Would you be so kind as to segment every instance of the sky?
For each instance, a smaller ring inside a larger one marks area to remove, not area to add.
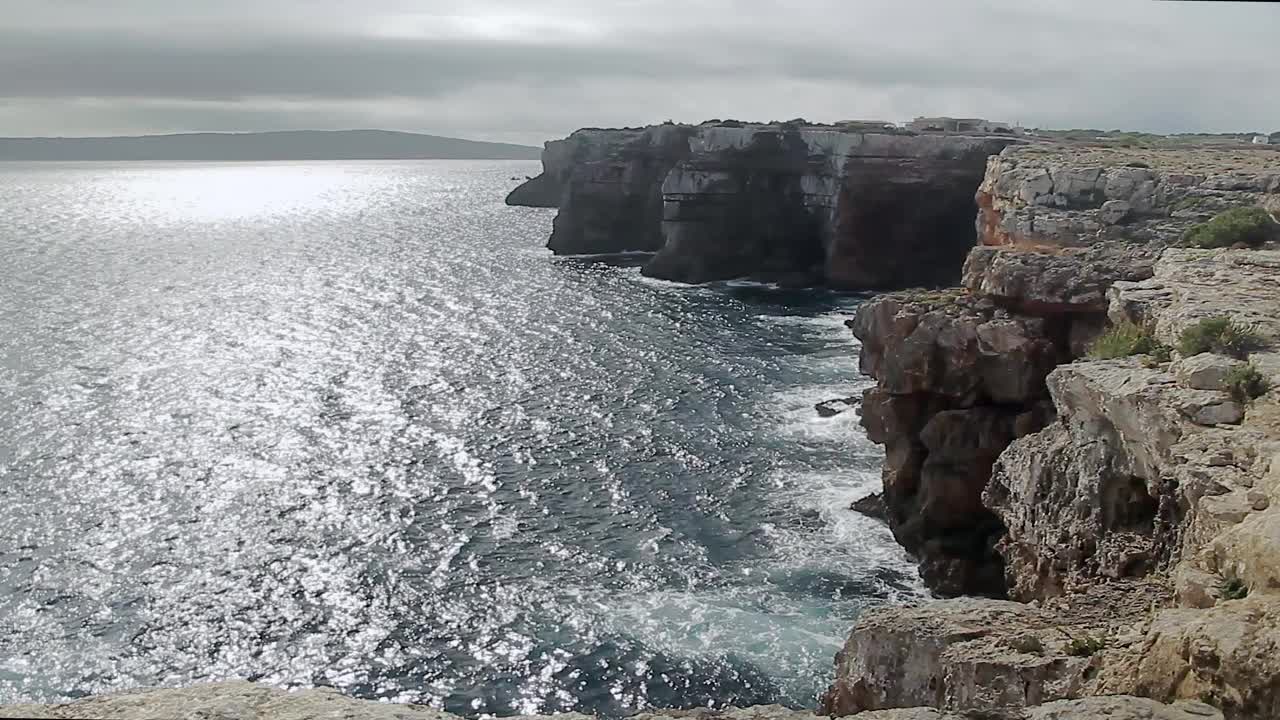
[[[711,119],[836,121],[854,119],[904,121],[921,114],[984,117],[1034,127],[1124,129],[1156,131],[1280,131],[1276,65],[1280,58],[1280,6],[1261,3],[1061,0],[787,0],[319,0],[0,0],[0,136],[59,136],[296,129],[383,128],[535,145],[582,127],[610,127]]]

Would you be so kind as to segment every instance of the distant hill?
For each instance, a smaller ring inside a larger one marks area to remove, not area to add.
[[[50,138],[0,138],[0,160],[35,161],[259,161],[388,159],[538,159],[542,149],[530,146],[474,141],[411,133],[376,130],[345,130],[341,131],[288,131],[253,133],[197,133],[128,137]]]

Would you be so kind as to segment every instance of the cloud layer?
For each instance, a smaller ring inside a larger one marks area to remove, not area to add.
[[[534,12],[517,0],[450,2],[295,0],[239,0],[181,4],[160,0],[14,2],[0,31],[0,135],[60,135],[300,128],[380,127],[532,143],[582,127],[712,118],[837,120],[853,118],[906,119],[919,114],[977,115],[1049,127],[1116,127],[1157,130],[1280,130],[1280,96],[1268,89],[1280,33],[1280,7],[1239,3],[988,1],[963,3],[797,0],[786,5],[755,0],[615,1],[548,0]]]

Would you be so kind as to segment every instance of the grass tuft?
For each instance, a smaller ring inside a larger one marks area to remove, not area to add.
[[[1109,328],[1092,343],[1088,351],[1088,356],[1093,359],[1103,360],[1120,358],[1143,354],[1150,355],[1157,362],[1167,362],[1170,357],[1170,349],[1160,343],[1142,327],[1130,322],[1122,322]]]

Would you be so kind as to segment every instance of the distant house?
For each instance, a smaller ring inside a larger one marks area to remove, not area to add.
[[[1252,139],[1252,144],[1261,145],[1271,144],[1271,136],[1259,134],[1260,135],[1255,135]]]
[[[1022,134],[1022,128],[1013,126],[1008,123],[988,120],[981,118],[955,118],[943,116],[939,117],[918,117],[906,125],[910,130],[921,132],[958,132],[981,133]]]
[[[847,130],[872,131],[880,131],[897,128],[897,124],[892,122],[879,120],[844,120],[835,124]]]

